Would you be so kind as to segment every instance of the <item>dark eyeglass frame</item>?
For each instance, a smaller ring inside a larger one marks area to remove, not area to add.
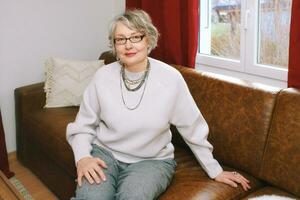
[[[137,43],[143,40],[143,38],[147,35],[141,35],[137,36],[132,36],[127,38],[125,37],[114,38],[114,43],[118,45],[123,45],[127,43],[127,39],[128,40],[132,43]],[[120,40],[118,43],[117,39],[124,39],[124,42],[120,42]],[[139,40],[137,41],[134,40],[134,37],[136,40],[138,36],[139,38]]]

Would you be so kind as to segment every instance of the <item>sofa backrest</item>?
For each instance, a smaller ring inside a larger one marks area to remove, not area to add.
[[[113,55],[111,51],[106,51],[102,53],[101,54],[99,57],[100,61],[101,59],[105,61],[104,62],[105,64],[109,64],[116,61],[116,57]]]
[[[222,163],[231,167],[245,171],[256,176],[259,174],[268,133],[275,103],[276,96],[279,92],[279,88],[268,87],[261,84],[256,84],[229,77],[198,72],[194,70],[184,67],[174,66],[181,72],[187,83],[190,91],[208,124],[210,129],[209,140],[214,145],[214,156]]]
[[[263,164],[260,173],[260,177],[271,184],[286,190],[300,197],[300,90],[289,88],[281,91],[278,96],[271,127],[263,160]]]

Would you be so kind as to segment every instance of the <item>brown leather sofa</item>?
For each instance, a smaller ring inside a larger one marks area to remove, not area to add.
[[[196,200],[201,199],[205,200],[214,199],[222,200],[245,199],[266,194],[273,194],[282,195],[294,198],[300,197],[300,91],[292,88],[282,90],[233,78],[207,73],[202,73],[185,67],[175,66],[183,75],[197,104],[208,123],[210,128],[209,140],[214,146],[214,155],[226,170],[231,170],[235,169],[250,180],[252,189],[246,192],[240,187],[235,188],[219,183],[208,178],[174,127],[172,127],[175,155],[178,165],[174,178],[169,188],[159,199],[164,200]],[[44,109],[45,95],[43,91],[43,82],[15,89],[15,96],[17,131],[17,155],[19,160],[33,172],[56,194],[59,199],[68,199],[74,194],[76,173],[72,151],[65,138],[65,130],[68,123],[74,120],[79,107],[51,108]],[[106,63],[114,60],[106,53],[101,56],[106,59]]]

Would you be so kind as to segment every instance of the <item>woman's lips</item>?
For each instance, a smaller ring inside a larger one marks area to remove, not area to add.
[[[134,56],[136,53],[125,53],[125,56],[130,57]]]

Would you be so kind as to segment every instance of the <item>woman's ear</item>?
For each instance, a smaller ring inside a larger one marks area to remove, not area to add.
[[[149,55],[151,52],[150,45],[148,45],[147,48],[147,54]]]

